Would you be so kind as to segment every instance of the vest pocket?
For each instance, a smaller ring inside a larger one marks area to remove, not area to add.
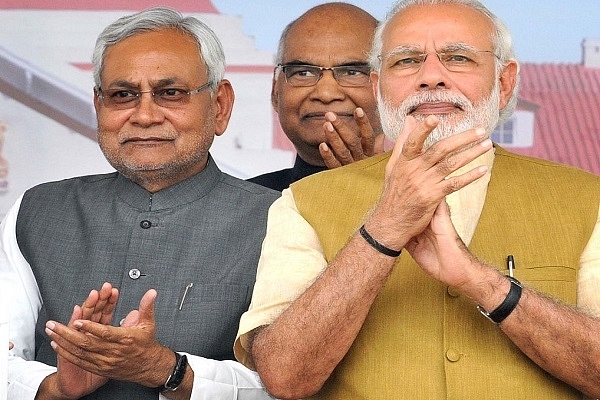
[[[566,266],[559,266],[553,265],[551,266],[538,266],[526,268],[518,268],[514,269],[514,277],[527,286],[547,295],[558,299],[569,304],[576,304],[577,282],[577,269]],[[507,275],[509,271],[504,271]]]
[[[226,284],[195,284],[187,291],[182,305],[183,291],[181,294],[176,308],[173,313],[174,319],[173,323],[167,326],[160,326],[165,337],[165,342],[178,351],[184,351],[210,358],[221,359],[234,359],[232,349],[241,314],[248,309],[251,287],[246,285]]]

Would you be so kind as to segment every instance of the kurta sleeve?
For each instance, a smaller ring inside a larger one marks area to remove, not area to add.
[[[255,369],[249,353],[249,335],[255,328],[272,323],[294,300],[308,288],[327,266],[321,245],[315,231],[297,210],[291,190],[287,189],[282,192],[282,196],[272,204],[269,210],[266,235],[263,242],[251,304],[248,311],[242,315],[234,350],[237,359],[249,368]]]
[[[577,305],[600,317],[600,208],[599,210],[595,227],[590,239],[583,252],[580,259],[580,266],[578,278],[578,286]]]
[[[14,345],[8,356],[8,382],[7,386],[8,398],[23,400],[34,399],[39,386],[45,377],[54,372],[55,368],[39,362],[33,361],[35,356],[35,326],[41,305],[41,299],[36,281],[29,265],[19,250],[16,238],[16,222],[22,196],[9,211],[0,225],[0,293],[2,297],[2,306],[8,308],[9,318],[9,339]]]

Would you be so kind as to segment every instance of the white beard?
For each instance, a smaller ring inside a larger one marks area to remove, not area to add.
[[[405,119],[415,108],[424,103],[441,102],[454,104],[462,110],[448,114],[436,114],[440,121],[438,126],[433,130],[426,140],[424,145],[425,149],[442,139],[467,130],[479,127],[483,127],[489,135],[497,125],[499,118],[500,87],[497,81],[488,98],[475,105],[468,100],[464,95],[443,89],[430,90],[416,93],[408,97],[397,108],[388,100],[382,99],[381,90],[378,90],[378,107],[383,130],[388,139],[394,142],[404,127]],[[429,115],[412,113],[417,120],[423,120]]]

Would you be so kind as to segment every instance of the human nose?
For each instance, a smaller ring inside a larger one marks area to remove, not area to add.
[[[160,106],[158,106],[154,100],[154,94],[150,91],[141,91],[139,94],[137,103],[130,118],[131,122],[143,126],[150,125],[154,123],[162,121],[164,115]]]
[[[419,89],[426,90],[438,88],[443,88],[448,89],[450,85],[450,81],[448,71],[441,61],[440,56],[436,53],[427,53],[422,62],[417,77],[417,85]]]
[[[320,78],[314,86],[310,96],[311,99],[316,100],[327,103],[337,100],[342,100],[345,96],[344,91],[335,78],[332,70],[323,70]]]

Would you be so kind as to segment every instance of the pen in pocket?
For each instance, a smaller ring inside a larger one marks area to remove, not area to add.
[[[179,306],[179,310],[183,310],[182,309],[184,302],[189,290],[193,287],[193,283],[191,283],[186,286],[186,287],[183,295]]]
[[[507,264],[508,272],[510,277],[514,277],[514,273],[515,265],[514,256],[512,255],[508,255],[507,260]]]

